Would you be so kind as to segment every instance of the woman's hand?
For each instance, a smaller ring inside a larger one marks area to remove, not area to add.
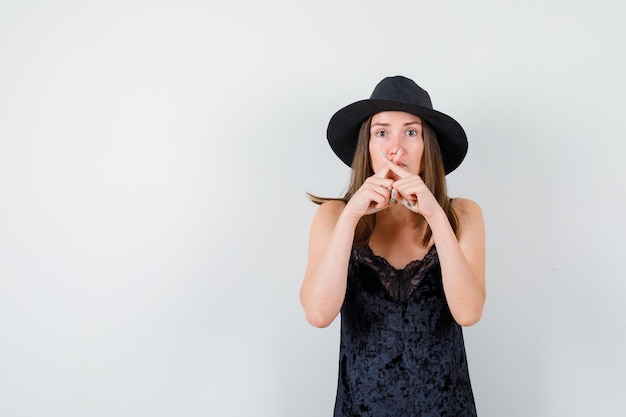
[[[428,188],[419,175],[410,172],[397,165],[393,160],[386,159],[387,167],[393,173],[400,178],[392,183],[391,197],[401,202],[408,209],[425,217],[427,220],[443,210],[432,193]]]
[[[368,178],[350,199],[345,208],[345,212],[351,214],[356,219],[360,219],[362,216],[372,214],[382,210],[394,203],[391,197],[393,180],[387,177],[391,172],[390,167],[385,167],[375,174]]]

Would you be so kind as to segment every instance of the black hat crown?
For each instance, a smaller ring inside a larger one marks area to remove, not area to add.
[[[431,100],[427,91],[418,86],[414,81],[402,76],[396,76],[392,77],[387,77],[377,84],[369,100],[387,100],[408,103],[427,108],[433,109]]]

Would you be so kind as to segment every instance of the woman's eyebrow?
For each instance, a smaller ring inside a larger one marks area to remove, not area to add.
[[[415,125],[422,125],[421,121],[419,121],[415,120],[417,121],[413,121],[405,123],[404,126]],[[390,126],[390,123],[378,122],[377,123],[373,123],[370,127],[379,126]]]

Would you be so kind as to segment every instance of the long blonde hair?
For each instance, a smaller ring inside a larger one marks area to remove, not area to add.
[[[458,219],[447,192],[445,173],[442,156],[435,132],[431,126],[424,120],[422,120],[424,144],[424,150],[422,160],[423,170],[421,176],[424,182],[445,212],[455,234],[458,229]],[[371,116],[361,125],[358,135],[357,144],[352,164],[352,171],[350,183],[343,197],[339,198],[326,198],[307,193],[312,202],[319,204],[329,201],[336,200],[343,201],[347,203],[362,185],[366,179],[374,174],[371,164],[369,149]],[[358,247],[367,245],[372,234],[376,223],[376,214],[362,216],[357,225],[353,244]],[[421,244],[427,246],[432,236],[432,232],[428,224]],[[422,217],[416,214],[416,223],[422,221]]]

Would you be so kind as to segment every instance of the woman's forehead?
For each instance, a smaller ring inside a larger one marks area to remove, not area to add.
[[[374,114],[372,118],[372,124],[381,123],[385,124],[393,122],[399,122],[404,124],[409,123],[416,123],[421,124],[421,119],[420,117],[410,113],[399,111],[385,111]]]

